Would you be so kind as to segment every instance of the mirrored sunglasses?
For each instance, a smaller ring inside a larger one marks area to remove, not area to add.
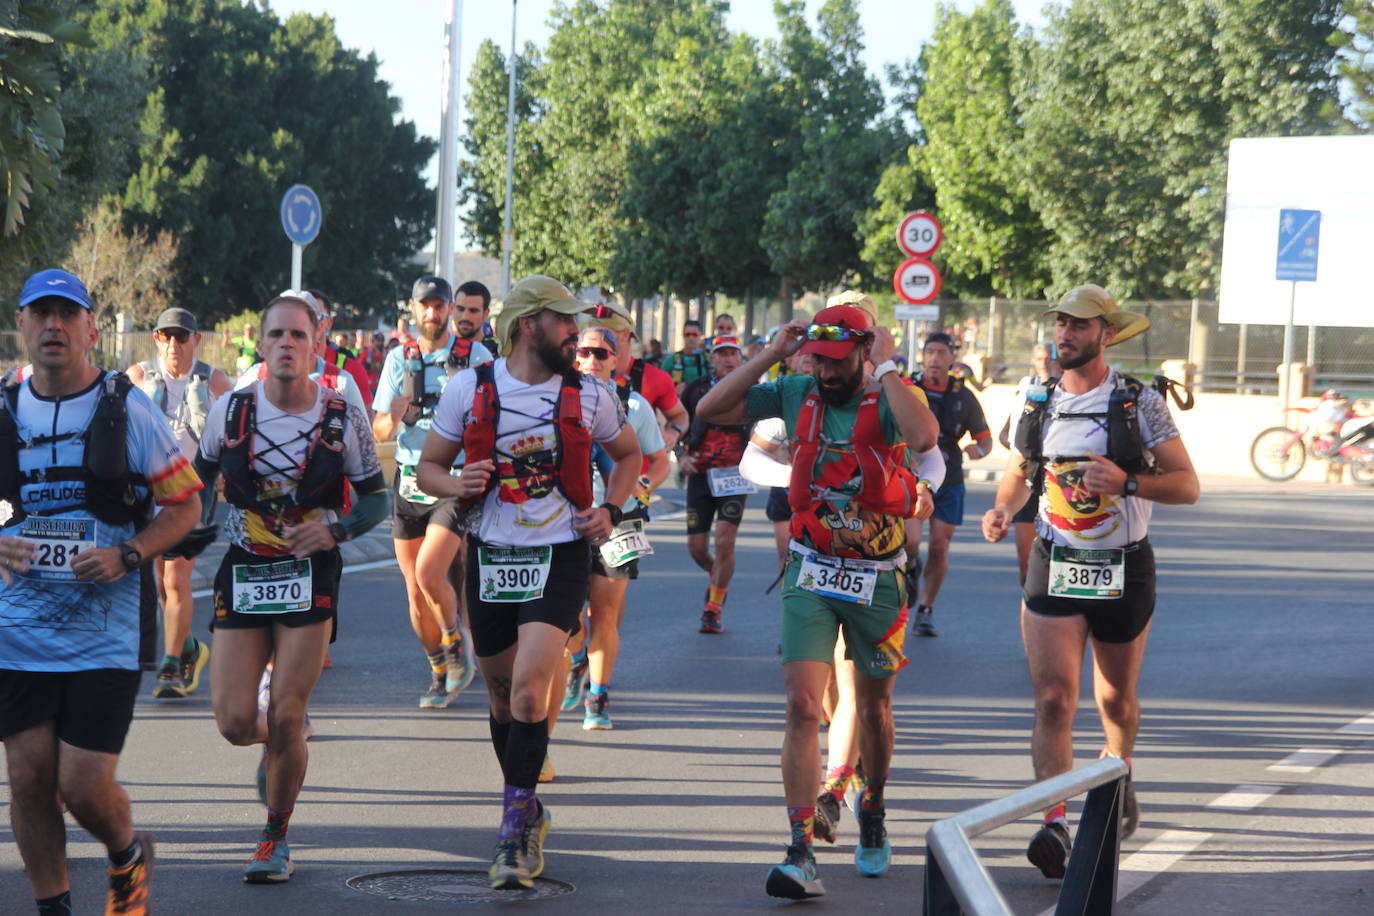
[[[806,335],[808,340],[819,341],[838,341],[861,340],[867,337],[867,332],[833,325],[824,325],[812,324],[807,329]]]

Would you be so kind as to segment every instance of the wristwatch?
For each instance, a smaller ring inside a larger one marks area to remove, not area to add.
[[[1127,473],[1123,487],[1123,495],[1128,496],[1135,496],[1138,489],[1138,478],[1133,474]]]
[[[133,571],[142,565],[143,559],[141,552],[126,541],[119,545],[120,555],[122,563],[127,571]]]
[[[897,366],[893,360],[889,359],[874,367],[872,377],[879,382],[888,373],[897,371]]]
[[[349,533],[345,526],[336,521],[329,524],[327,528],[330,534],[336,542],[336,544],[342,543],[350,539]]]
[[[621,508],[609,502],[605,502],[598,507],[607,510],[610,516],[611,523],[613,527],[619,525],[623,518],[623,512]]]
[[[671,423],[673,424],[668,424],[668,428],[672,429],[678,432],[679,436],[684,435],[685,431],[681,426],[675,423]]]

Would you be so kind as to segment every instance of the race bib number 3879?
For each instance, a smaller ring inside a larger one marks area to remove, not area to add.
[[[515,603],[533,600],[542,597],[549,573],[552,554],[552,546],[530,547],[500,547],[478,546],[479,596],[483,602]]]
[[[1124,592],[1124,550],[1120,548],[1098,549],[1084,549],[1055,545],[1051,549],[1048,592],[1050,596],[1102,600],[1120,598]]]

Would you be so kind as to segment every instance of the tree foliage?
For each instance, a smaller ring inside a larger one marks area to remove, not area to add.
[[[125,313],[137,328],[151,328],[160,313],[174,303],[176,244],[170,233],[164,230],[151,237],[141,228],[125,229],[122,211],[118,205],[107,201],[99,206],[82,224],[66,261],[68,268],[84,280],[95,304],[97,321],[101,327],[112,327],[115,313]]]
[[[1346,113],[1357,129],[1367,132],[1374,131],[1374,3],[1369,0],[1348,0],[1345,4],[1345,16],[1332,40],[1340,53],[1338,71],[1351,99]]]

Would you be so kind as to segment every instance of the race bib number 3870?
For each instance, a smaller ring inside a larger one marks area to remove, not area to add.
[[[1102,600],[1120,598],[1124,592],[1124,550],[1120,548],[1098,549],[1084,549],[1055,545],[1051,549],[1048,592],[1050,596]]]
[[[283,614],[310,610],[313,604],[311,560],[304,558],[257,564],[235,564],[232,568],[233,596],[233,611],[242,614]]]
[[[498,603],[515,603],[533,600],[542,597],[549,573],[552,554],[552,546],[528,547],[497,547],[479,546],[478,551],[479,596],[482,601]]]
[[[33,541],[36,545],[35,556],[27,572],[23,574],[26,578],[57,582],[75,582],[78,578],[70,566],[81,552],[96,548],[97,542],[97,523],[94,519],[77,517],[51,518],[31,516],[24,520],[18,533],[20,537]]]

